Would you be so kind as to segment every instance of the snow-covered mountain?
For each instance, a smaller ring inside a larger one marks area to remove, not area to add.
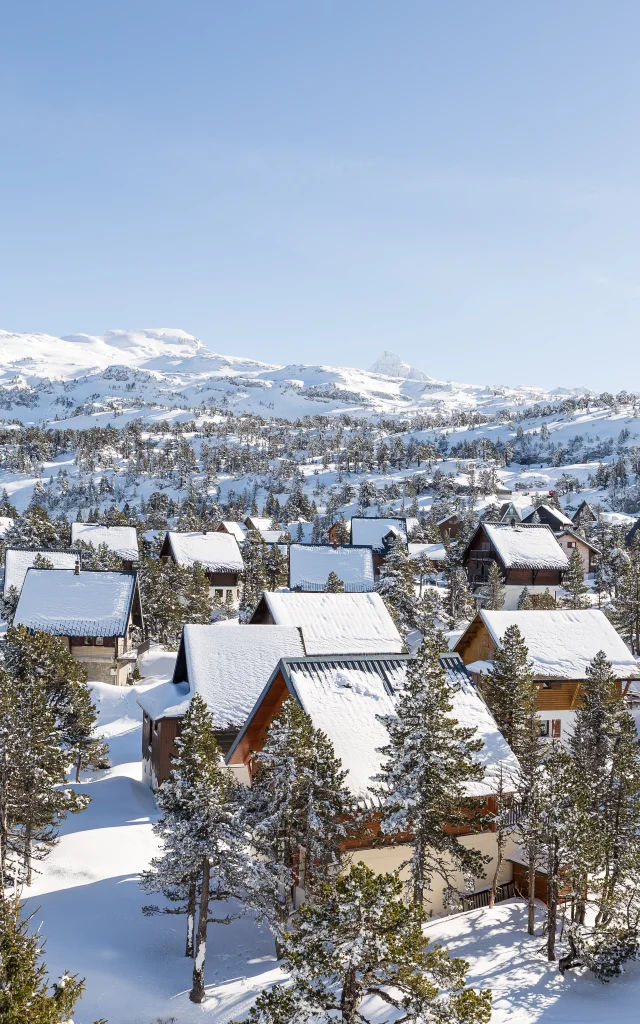
[[[553,389],[475,385],[438,381],[401,360],[397,355],[386,351],[370,370],[314,364],[282,365],[215,353],[197,338],[179,329],[112,330],[101,336],[80,334],[61,338],[44,334],[13,334],[0,330],[0,416],[30,422],[70,421],[70,426],[85,427],[87,417],[99,417],[104,423],[116,414],[128,417],[163,418],[170,409],[174,415],[191,415],[194,409],[219,407],[293,419],[303,415],[338,413],[405,415],[423,411],[480,410],[488,415],[504,407],[556,400],[586,389]]]

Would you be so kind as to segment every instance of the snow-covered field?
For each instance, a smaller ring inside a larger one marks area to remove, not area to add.
[[[141,780],[138,692],[171,676],[173,656],[151,651],[142,664],[146,682],[130,689],[96,683],[94,692],[100,715],[100,731],[110,742],[112,768],[81,784],[93,799],[89,809],[65,822],[59,843],[27,894],[29,907],[47,937],[46,960],[53,978],[67,970],[87,977],[87,991],[76,1012],[75,1024],[89,1024],[98,1017],[106,1017],[110,1024],[187,1024],[198,1021],[220,1024],[245,1016],[258,991],[283,978],[275,959],[272,937],[246,917],[228,926],[211,926],[206,971],[207,1001],[199,1007],[189,1002],[192,963],[184,957],[184,919],[178,916],[144,917],[141,908],[150,899],[138,889],[137,876],[157,849],[151,827],[156,812],[151,792]],[[575,971],[562,977],[540,952],[543,939],[526,935],[524,904],[512,900],[491,910],[483,909],[434,921],[426,928],[430,937],[470,963],[469,984],[494,990],[494,1024],[606,1024],[609,1020],[625,1024],[637,1021],[640,998],[640,964],[631,965],[623,977],[607,986]],[[388,1010],[370,1007],[380,1024],[388,1019]]]

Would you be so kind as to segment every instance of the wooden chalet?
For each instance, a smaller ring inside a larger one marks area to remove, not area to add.
[[[165,781],[170,772],[181,721],[194,694],[200,694],[213,716],[215,736],[224,754],[228,751],[281,657],[303,655],[304,649],[299,630],[294,627],[231,626],[218,624],[186,624],[183,631],[172,681],[153,688],[140,696],[138,702],[143,710],[142,745],[143,775],[154,789]]]
[[[377,575],[380,567],[396,540],[400,539],[405,546],[407,545],[409,528],[406,517],[353,517],[351,521],[351,544],[355,546],[362,546],[371,548],[373,556],[374,570]]]
[[[459,532],[463,524],[461,517],[456,513],[451,513],[438,521],[437,525],[443,542],[446,543],[457,538]]]
[[[521,517],[519,512],[514,503],[510,501],[508,502],[504,502],[500,507],[498,515],[498,522],[514,525],[521,522]]]
[[[568,558],[576,548],[580,554],[585,575],[593,572],[595,565],[600,554],[600,550],[594,545],[578,534],[572,529],[565,529],[555,534],[558,543],[562,549],[566,551]]]
[[[248,530],[244,523],[236,521],[221,521],[216,528],[216,531],[234,536],[239,546],[242,546],[246,538]]]
[[[566,529],[573,529],[573,523],[570,517],[552,506],[543,504],[539,506],[522,519],[523,524],[533,523],[537,515],[539,523],[549,526],[555,534]]]
[[[397,694],[403,689],[409,656],[366,656],[343,656],[285,658],[278,664],[227,756],[226,763],[237,771],[244,769],[251,781],[255,753],[263,748],[269,727],[287,699],[294,699],[310,717],[315,727],[327,735],[347,774],[346,784],[352,798],[353,831],[341,846],[378,873],[397,870],[408,860],[410,835],[385,836],[380,829],[379,802],[371,790],[383,760],[380,751],[389,738],[379,716],[394,713]],[[441,663],[453,687],[454,716],[461,724],[474,726],[485,745],[477,756],[484,769],[484,778],[469,784],[467,795],[476,801],[479,814],[496,808],[495,792],[501,774],[504,787],[515,786],[518,764],[486,706],[456,654],[441,657]],[[497,853],[495,833],[470,815],[468,827],[455,831],[460,844],[476,847],[491,858]],[[436,879],[429,896],[433,913],[443,910],[444,885]],[[504,895],[511,895],[512,865],[506,859],[499,879]],[[304,864],[298,877],[297,902],[304,899]],[[462,899],[471,899],[462,876],[456,876]],[[477,892],[485,888],[488,880],[480,878],[474,880]]]
[[[572,730],[576,709],[579,705],[588,666],[598,652],[603,651],[611,662],[621,693],[626,694],[631,681],[640,679],[640,668],[619,635],[603,612],[596,609],[578,610],[557,609],[540,611],[479,611],[455,645],[455,652],[459,654],[472,676],[482,688],[484,678],[491,670],[495,652],[509,626],[517,626],[527,647],[537,687],[536,707],[541,721],[541,735],[564,740]]]
[[[76,569],[31,569],[27,571],[14,619],[14,625],[22,625],[31,631],[39,630],[64,638],[73,657],[86,668],[89,680],[123,685],[127,683],[137,659],[137,651],[134,642],[134,627],[142,630],[143,622],[136,571],[81,571],[78,563]]]
[[[205,571],[216,598],[235,602],[239,600],[240,578],[245,567],[236,537],[224,532],[206,531],[200,532],[167,532],[159,557],[165,560],[172,559],[176,564],[191,568],[198,562]]]
[[[548,525],[523,523],[516,525],[480,522],[463,553],[463,563],[471,586],[481,585],[487,581],[491,562],[497,563],[507,585],[517,586],[561,587],[563,574],[568,567],[568,559]]]
[[[112,526],[100,524],[73,522],[71,526],[71,544],[85,544],[97,549],[103,545],[120,559],[122,569],[132,570],[139,560],[138,536],[135,527],[125,526]]]
[[[586,525],[598,522],[598,517],[596,512],[590,504],[585,500],[583,500],[571,518],[574,525],[574,528],[578,526],[582,527]]]

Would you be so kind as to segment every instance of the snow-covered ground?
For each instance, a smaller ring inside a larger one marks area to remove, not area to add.
[[[110,743],[112,767],[81,784],[93,799],[88,809],[64,823],[60,841],[26,895],[47,940],[46,961],[53,978],[68,970],[87,977],[87,989],[75,1017],[76,1024],[90,1024],[98,1017],[106,1017],[110,1024],[188,1024],[199,1021],[217,1024],[244,1017],[260,989],[284,979],[275,959],[272,937],[246,917],[228,926],[211,926],[206,967],[207,1001],[199,1007],[189,1002],[192,962],[184,957],[184,918],[171,916],[144,917],[141,907],[151,899],[138,888],[137,877],[157,849],[151,826],[156,812],[151,792],[141,780],[139,692],[170,678],[174,656],[153,650],[143,660],[145,682],[129,689],[95,683],[94,692],[100,715],[100,730]],[[588,975],[572,972],[562,978],[556,967],[547,963],[540,951],[543,939],[526,935],[524,904],[512,900],[491,910],[483,909],[430,922],[426,930],[430,937],[470,963],[468,983],[494,991],[494,1024],[606,1024],[610,1021],[626,1024],[637,1021],[640,996],[640,965],[631,965],[624,977],[604,986]],[[388,1009],[372,1007],[376,1021],[388,1021]]]

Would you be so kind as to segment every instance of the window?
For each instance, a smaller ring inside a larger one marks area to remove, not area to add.
[[[92,639],[91,637],[85,636],[83,639],[83,643],[86,647],[86,645],[91,645],[92,643]]]
[[[547,680],[542,683],[542,688],[548,690],[557,690],[561,688],[562,684],[561,680]]]
[[[561,720],[552,720],[551,726],[552,724],[551,734],[553,739],[559,739],[561,735]]]
[[[100,636],[97,636],[95,640],[96,645],[104,645],[104,638]]]
[[[541,720],[539,723],[539,733],[540,737],[549,737],[549,720]]]
[[[572,548],[576,548],[576,542],[572,541],[568,541],[570,542],[567,542],[567,548],[571,549]]]
[[[222,599],[224,593],[222,589],[215,589],[214,594],[216,598]]]

